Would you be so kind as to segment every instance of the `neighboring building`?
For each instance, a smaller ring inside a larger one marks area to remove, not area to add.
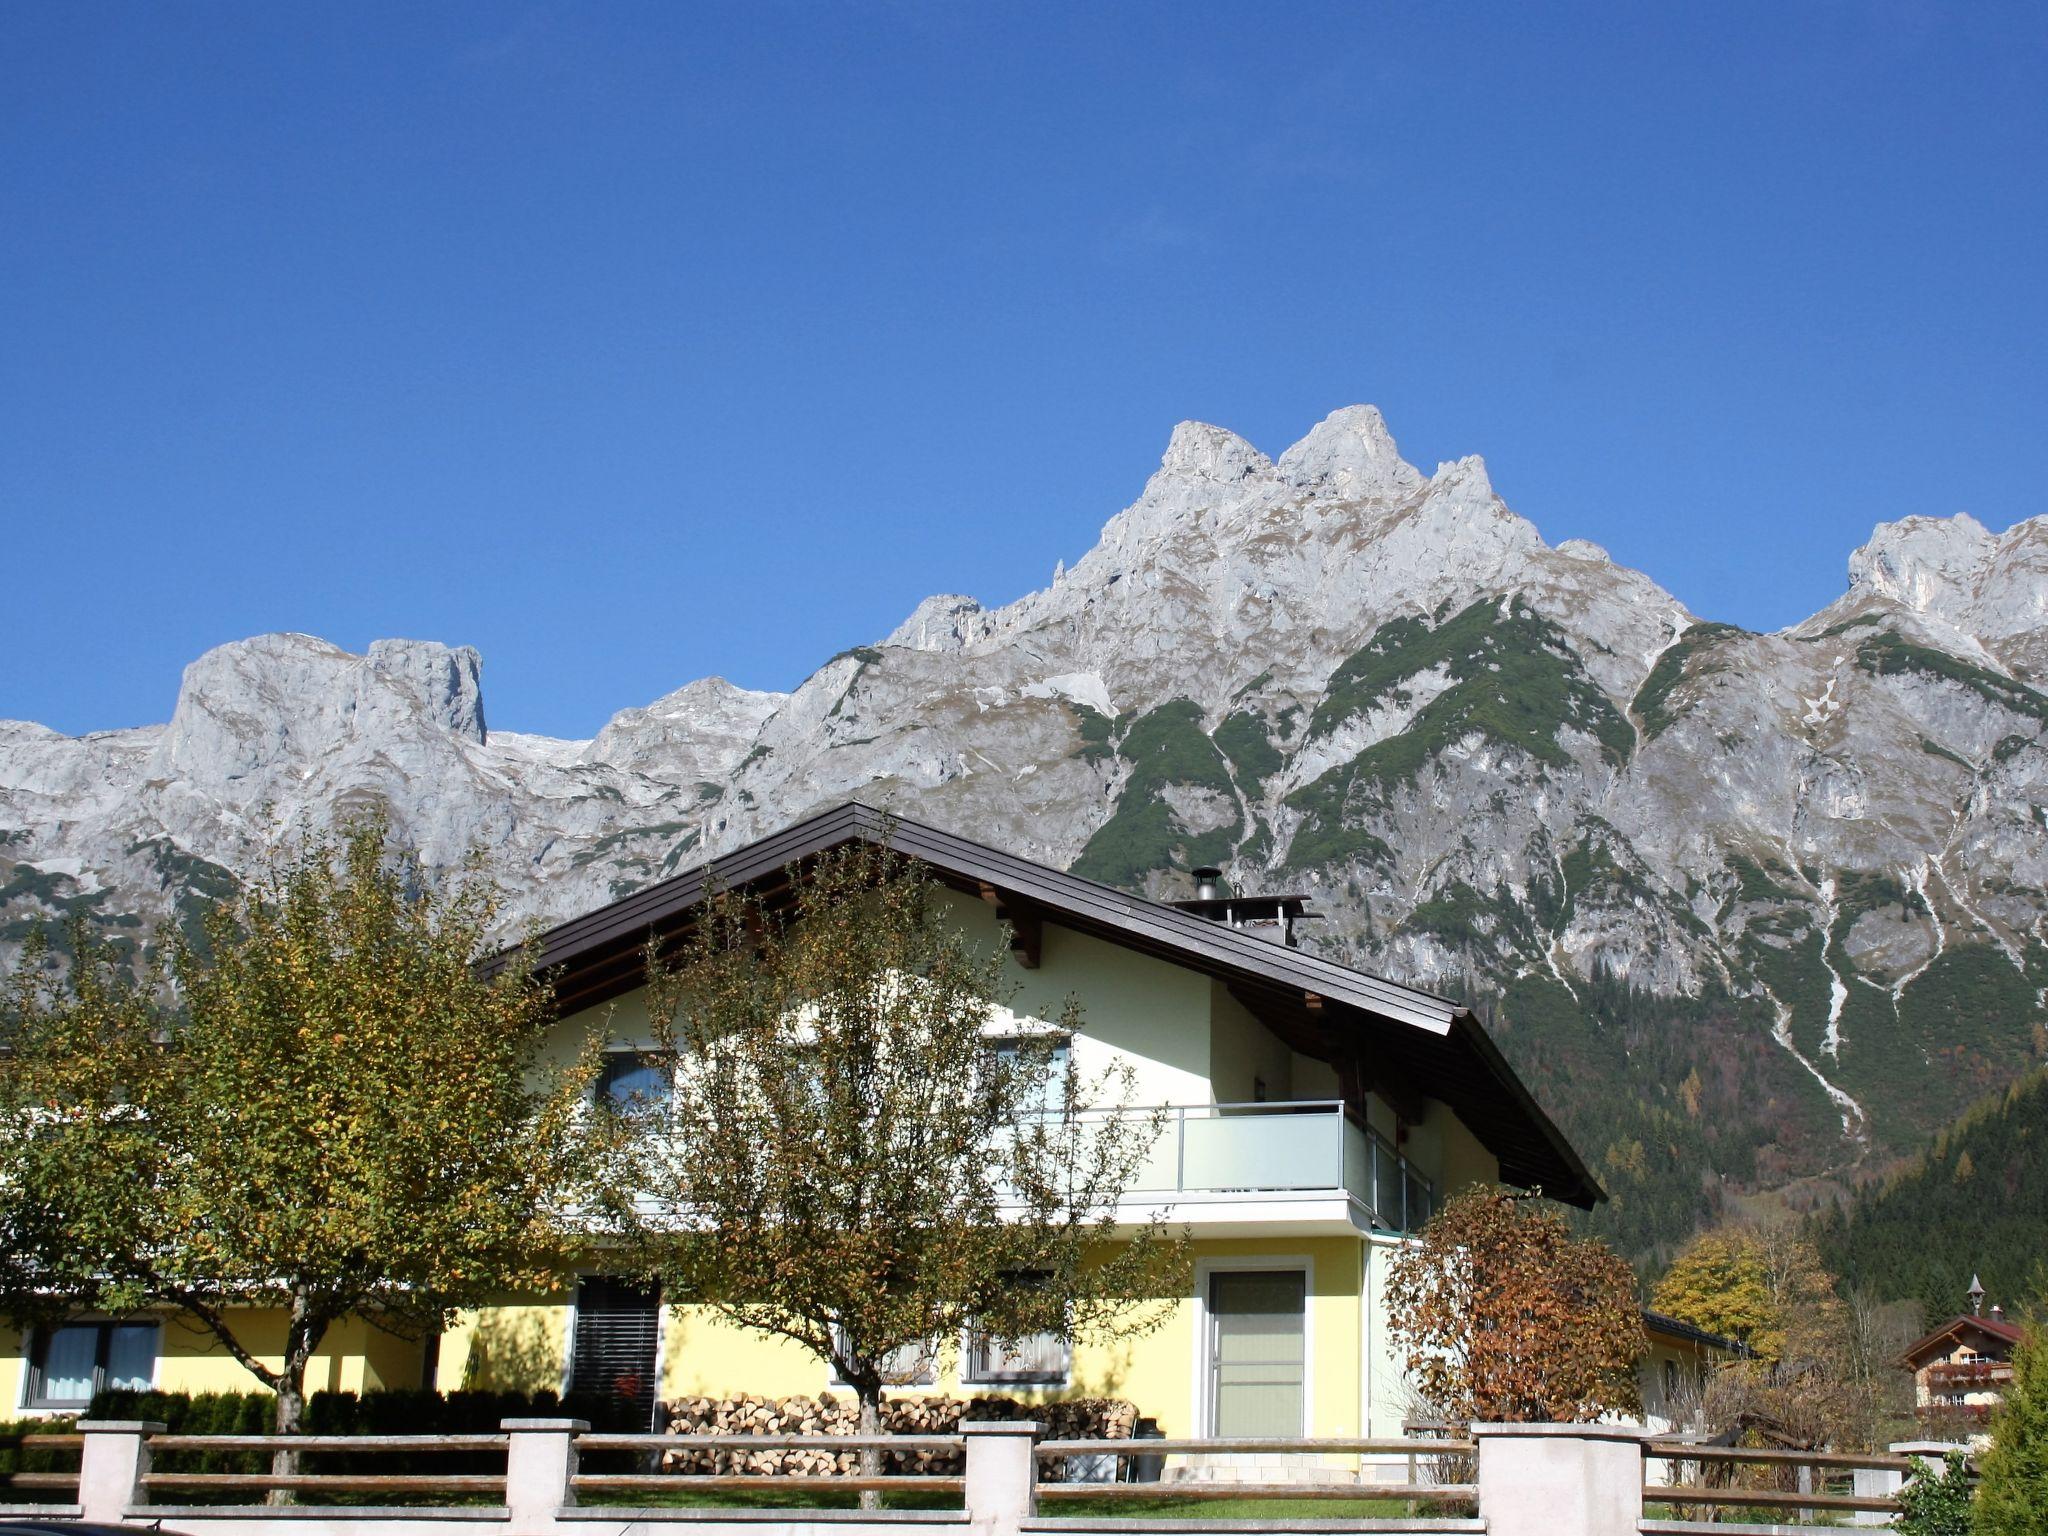
[[[1179,906],[1149,901],[916,824],[847,804],[720,859],[718,878],[732,884],[781,882],[796,861],[854,839],[887,840],[947,886],[961,927],[991,945],[1008,922],[1016,997],[992,1036],[1052,1025],[1070,994],[1081,1000],[1084,1024],[1069,1046],[1085,1072],[1119,1059],[1135,1070],[1140,1104],[1171,1106],[1167,1134],[1127,1203],[1135,1222],[1157,1208],[1193,1232],[1193,1280],[1165,1326],[1139,1339],[1065,1349],[1048,1340],[1007,1352],[965,1347],[940,1372],[906,1361],[906,1390],[1130,1398],[1168,1434],[1394,1435],[1416,1407],[1388,1343],[1383,1299],[1389,1256],[1449,1193],[1495,1179],[1588,1208],[1604,1194],[1467,1009],[1292,947],[1302,898],[1202,899]],[[337,1331],[314,1362],[308,1390],[401,1386],[568,1387],[609,1392],[642,1407],[684,1395],[815,1394],[832,1387],[825,1366],[794,1346],[732,1329],[698,1306],[664,1306],[655,1295],[595,1272],[562,1293],[515,1298],[465,1318],[426,1352],[352,1323]],[[643,889],[543,936],[540,962],[554,974],[564,1049],[610,1008],[617,1091],[662,1089],[635,1049],[648,1047],[642,955],[650,931],[672,937],[690,925],[707,883],[699,870]],[[95,1383],[246,1391],[252,1379],[206,1339],[174,1321],[82,1320],[0,1356],[0,1392],[30,1411],[75,1408]]]
[[[1984,1289],[1974,1275],[1968,1294],[1971,1312],[1957,1315],[1910,1346],[1899,1363],[1915,1375],[1917,1414],[1921,1419],[1935,1422],[1981,1424],[2000,1403],[2013,1376],[2012,1355],[2021,1338],[2021,1328],[2006,1321],[2000,1308],[1994,1305],[1989,1316],[1983,1315]]]
[[[1719,1335],[1663,1313],[1645,1309],[1643,1319],[1649,1347],[1639,1368],[1639,1382],[1644,1408],[1644,1423],[1658,1432],[1686,1431],[1700,1427],[1705,1392],[1715,1367],[1749,1357],[1753,1351],[1736,1340]]]

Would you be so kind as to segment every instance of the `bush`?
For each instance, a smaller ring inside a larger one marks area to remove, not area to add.
[[[68,1490],[18,1488],[11,1486],[12,1475],[17,1473],[72,1472],[77,1470],[78,1454],[74,1451],[35,1449],[31,1443],[36,1436],[69,1433],[75,1422],[70,1416],[0,1421],[0,1502],[68,1504],[74,1498]]]
[[[607,1396],[534,1392],[384,1390],[367,1393],[323,1392],[310,1396],[302,1429],[311,1435],[495,1434],[503,1419],[518,1417],[577,1417],[607,1431],[645,1429],[634,1406]],[[192,1394],[111,1389],[94,1396],[88,1417],[164,1422],[169,1433],[189,1435],[254,1435],[272,1432],[276,1400],[267,1392]],[[505,1459],[502,1451],[313,1453],[307,1472],[437,1475],[502,1473]],[[262,1473],[270,1468],[268,1451],[190,1452],[165,1452],[154,1459],[155,1471]],[[208,1502],[248,1503],[261,1501],[260,1492],[208,1492]],[[305,1502],[351,1501],[352,1495],[302,1495]]]
[[[1994,1412],[1989,1427],[1993,1445],[1981,1460],[1982,1478],[1978,1494],[1977,1529],[1983,1536],[2048,1536],[2048,1333],[2039,1323],[2028,1329],[2013,1357],[2014,1375],[2001,1407]]]
[[[1957,1450],[1947,1456],[1943,1470],[1937,1474],[1923,1461],[1912,1466],[1898,1498],[1902,1516],[1892,1526],[1899,1536],[1972,1536],[1972,1484],[1965,1453]]]

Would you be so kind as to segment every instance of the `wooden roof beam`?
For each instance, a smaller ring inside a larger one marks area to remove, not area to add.
[[[976,882],[980,898],[992,907],[998,920],[1010,928],[1010,949],[1018,965],[1023,969],[1036,970],[1041,966],[1043,942],[1043,921],[1040,911],[1029,903],[985,880]]]

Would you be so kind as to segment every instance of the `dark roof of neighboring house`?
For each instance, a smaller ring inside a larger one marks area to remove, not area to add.
[[[1397,1106],[1426,1097],[1444,1102],[1500,1161],[1503,1180],[1585,1208],[1606,1197],[1588,1168],[1517,1077],[1477,1019],[1462,1006],[1189,912],[1032,862],[950,833],[848,801],[715,860],[715,879],[724,886],[776,890],[802,862],[855,839],[879,844],[921,861],[944,884],[988,899],[1019,928],[1040,919],[1206,973],[1226,984],[1243,1005],[1290,1045],[1308,1054],[1357,1065],[1364,1084]],[[537,939],[536,964],[554,984],[558,1012],[565,1015],[629,992],[644,980],[644,948],[651,933],[667,940],[688,929],[714,873],[709,863],[661,881],[551,929]]]
[[[2001,1319],[1971,1314],[1959,1314],[1908,1347],[1902,1352],[1901,1361],[1910,1367],[1916,1368],[1925,1361],[1921,1358],[1937,1347],[1959,1342],[1971,1329],[1993,1342],[2012,1347],[2020,1342],[2023,1332],[2019,1326]]]
[[[1744,1357],[1754,1354],[1749,1346],[1735,1339],[1706,1330],[1672,1316],[1646,1308],[1642,1314],[1645,1330],[1653,1335],[1699,1345],[1723,1353]]]

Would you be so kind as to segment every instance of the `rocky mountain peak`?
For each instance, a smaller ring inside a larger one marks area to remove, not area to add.
[[[1981,649],[1987,657],[2024,678],[2048,679],[2048,518],[2038,517],[2017,523],[2002,534],[1993,534],[1967,512],[1944,518],[1915,516],[1880,525],[1849,560],[1850,593],[1835,609],[1873,600],[1901,607],[1934,628]]]
[[[1868,541],[1851,554],[1848,567],[1851,585],[1887,598],[1919,613],[1948,608],[1972,598],[1998,541],[1968,512],[1945,518],[1916,516],[1878,525]]]
[[[979,600],[960,594],[942,594],[925,598],[882,643],[925,651],[957,651],[986,632],[986,614]]]
[[[1294,486],[1344,498],[1357,499],[1404,496],[1420,489],[1425,480],[1421,473],[1402,459],[1381,412],[1373,405],[1354,405],[1333,412],[1281,455],[1276,467],[1280,476]]]
[[[206,653],[186,667],[173,717],[156,750],[165,767],[181,775],[240,777],[289,758],[331,751],[353,742],[385,740],[394,736],[441,735],[480,744],[487,738],[477,650],[425,641],[379,640],[361,657],[310,635],[284,632],[228,643]]]
[[[1183,421],[1174,428],[1155,479],[1209,481],[1229,486],[1253,476],[1263,476],[1274,468],[1271,461],[1243,437],[1222,428],[1195,421]]]

